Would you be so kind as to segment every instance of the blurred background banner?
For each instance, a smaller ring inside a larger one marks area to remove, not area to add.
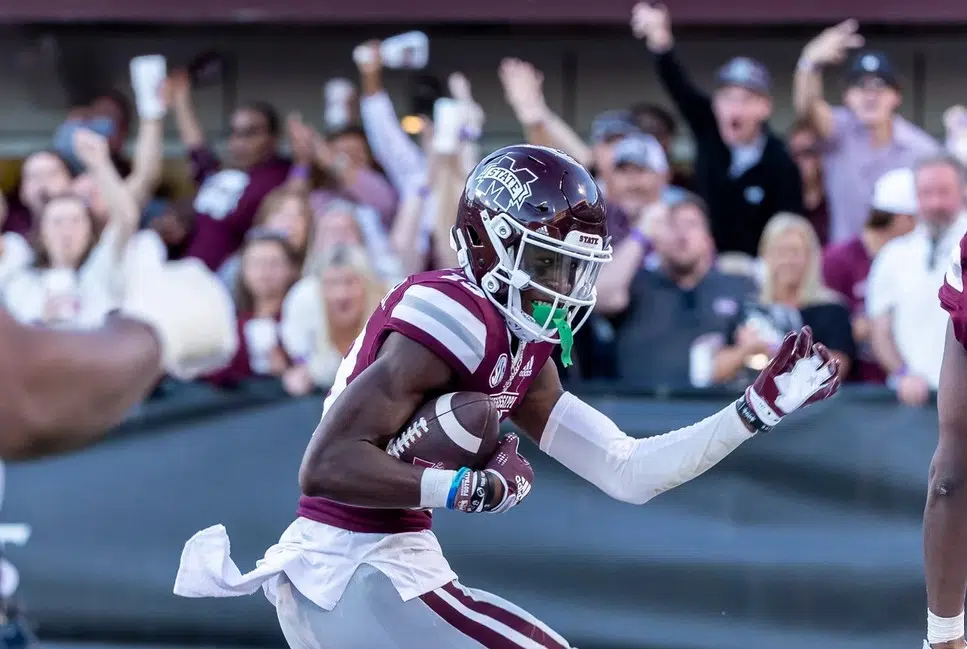
[[[6,0],[0,7],[0,21],[12,22],[115,21],[178,23],[277,21],[307,23],[455,23],[459,22],[492,23],[564,24],[569,23],[627,25],[630,3],[624,0],[601,0],[593,3],[580,0],[495,0],[486,3],[416,0],[404,3],[393,0],[365,0],[349,3],[332,0],[210,0],[202,4],[186,0],[173,0],[164,3],[132,2],[121,0],[91,0],[81,3],[65,0]],[[934,0],[924,3],[912,3],[902,0],[858,0],[848,3],[837,0],[816,0],[812,2],[770,2],[766,0],[735,0],[727,3],[714,0],[676,0],[672,7],[678,23],[756,24],[788,22],[829,22],[851,17],[861,20],[900,24],[962,22],[967,20],[967,5],[959,0]]]
[[[935,440],[936,410],[899,407],[888,394],[856,388],[743,447],[708,474],[639,508],[613,501],[532,448],[525,449],[537,468],[535,491],[524,507],[505,516],[474,518],[441,511],[433,523],[451,563],[465,584],[493,591],[528,609],[583,649],[703,649],[714,636],[717,649],[781,646],[787,649],[850,649],[917,644],[923,608],[920,527],[926,470]],[[292,520],[298,495],[296,477],[302,451],[318,419],[318,399],[282,400],[280,393],[252,388],[227,397],[198,391],[167,397],[169,407],[147,410],[112,441],[76,456],[10,467],[3,522],[31,521],[34,534],[27,546],[8,552],[22,576],[22,597],[45,638],[78,637],[101,641],[214,643],[279,646],[282,641],[271,605],[262,595],[226,600],[187,600],[170,593],[182,544],[193,532],[216,523],[225,523],[235,543],[231,551],[242,570],[249,569]],[[675,399],[587,397],[631,435],[645,436],[687,425],[723,407],[731,398],[724,395]]]

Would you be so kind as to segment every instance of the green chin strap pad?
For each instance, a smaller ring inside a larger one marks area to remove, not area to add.
[[[551,320],[557,330],[559,336],[562,353],[561,358],[562,362],[565,367],[572,365],[571,353],[573,345],[573,333],[570,325],[567,319],[567,313],[565,309],[557,308]],[[540,323],[546,322],[551,312],[551,306],[547,304],[538,302],[532,302],[532,315],[535,320]]]

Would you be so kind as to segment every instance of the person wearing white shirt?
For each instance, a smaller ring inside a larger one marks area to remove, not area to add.
[[[948,316],[940,306],[936,297],[946,270],[946,260],[967,230],[967,214],[964,209],[965,171],[960,162],[948,154],[939,154],[922,160],[914,168],[919,222],[913,231],[886,244],[875,258],[868,277],[866,305],[872,325],[872,346],[875,357],[888,374],[888,385],[895,390],[900,401],[909,405],[923,405],[938,385]]]
[[[84,201],[76,195],[68,194],[52,197],[45,206],[40,218],[38,251],[33,265],[15,274],[7,286],[5,303],[12,316],[21,322],[71,327],[92,328],[100,325],[108,313],[118,307],[121,298],[120,289],[127,248],[138,223],[138,205],[111,161],[106,139],[92,131],[81,129],[74,135],[74,150],[97,180],[108,206],[109,220],[99,238],[96,233],[94,218]]]

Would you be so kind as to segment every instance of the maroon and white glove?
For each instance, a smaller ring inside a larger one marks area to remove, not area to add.
[[[516,434],[511,433],[503,437],[495,453],[483,470],[476,471],[461,469],[454,480],[447,506],[448,508],[469,513],[487,512],[492,513],[502,513],[519,504],[530,491],[535,474],[530,464],[518,451],[520,439]],[[497,499],[498,483],[503,486],[501,499]]]
[[[784,339],[774,357],[740,399],[735,403],[739,414],[753,430],[760,432],[771,430],[783,417],[807,405],[831,397],[838,389],[840,384],[838,363],[822,344],[814,344],[810,327],[804,327],[797,333],[790,333]]]

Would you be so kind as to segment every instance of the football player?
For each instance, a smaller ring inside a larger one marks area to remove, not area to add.
[[[166,371],[185,379],[216,369],[230,361],[237,347],[237,334],[232,300],[217,278],[198,261],[188,260],[140,270],[130,266],[122,309],[97,330],[69,331],[23,326],[0,309],[0,420],[4,421],[0,441],[0,458],[14,460],[35,458],[79,448],[98,440],[149,394]]]
[[[806,329],[787,337],[772,362],[739,400],[699,423],[655,438],[637,439],[627,436],[607,417],[562,388],[551,353],[560,344],[564,364],[569,363],[573,336],[595,304],[595,278],[612,253],[606,230],[605,202],[588,171],[569,156],[548,148],[518,144],[488,155],[468,177],[451,237],[461,267],[415,275],[388,292],[340,367],[301,465],[298,518],[254,571],[242,576],[228,557],[228,539],[221,525],[201,531],[186,544],[174,592],[187,596],[227,596],[254,592],[260,585],[274,604],[289,646],[307,649],[411,649],[416,646],[455,649],[566,648],[568,643],[533,616],[496,596],[460,585],[431,530],[431,509],[446,508],[468,513],[504,513],[521,502],[531,488],[533,469],[519,453],[517,435],[507,435],[484,471],[422,468],[396,460],[385,452],[388,443],[428,398],[454,390],[488,393],[499,411],[549,455],[617,500],[639,505],[707,470],[747,439],[776,425],[785,414],[833,394],[838,386],[836,363]]]
[[[967,236],[954,250],[939,296],[942,306],[950,315],[947,331],[938,394],[939,426],[939,441],[930,466],[928,491],[924,517],[924,555],[928,606],[927,617],[927,638],[923,646],[937,649],[962,649],[966,647],[964,621],[964,600],[967,589],[967,449],[967,369],[967,306],[964,294],[964,261],[967,256]]]

